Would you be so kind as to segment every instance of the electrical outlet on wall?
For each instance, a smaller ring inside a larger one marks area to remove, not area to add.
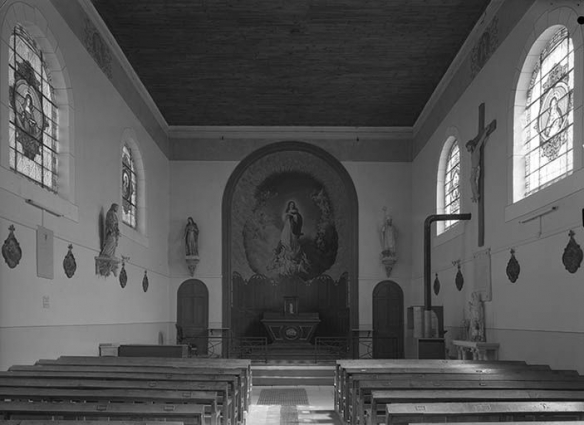
[[[42,298],[43,308],[47,309],[50,308],[49,297],[50,296],[43,296]]]

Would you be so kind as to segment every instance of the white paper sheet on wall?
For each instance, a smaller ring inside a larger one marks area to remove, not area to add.
[[[54,279],[53,252],[53,231],[38,225],[37,230],[37,276],[48,279]]]
[[[482,301],[492,301],[491,268],[491,257],[490,248],[488,248],[474,253],[474,292],[480,292]]]

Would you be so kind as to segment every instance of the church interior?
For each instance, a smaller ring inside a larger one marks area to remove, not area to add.
[[[108,350],[125,346],[187,346],[191,357],[211,358],[272,356],[276,359],[423,359],[472,359],[522,362],[584,373],[584,292],[581,245],[584,241],[584,3],[572,0],[379,0],[221,1],[5,0],[0,5],[0,244],[0,370],[62,356],[107,356]]]

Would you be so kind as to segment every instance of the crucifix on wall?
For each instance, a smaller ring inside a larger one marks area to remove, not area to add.
[[[485,127],[485,103],[479,104],[479,116],[478,133],[476,137],[466,143],[466,148],[471,154],[471,177],[472,201],[478,203],[478,218],[479,222],[478,239],[479,248],[484,245],[484,146],[490,135],[496,128],[496,120],[491,121],[487,127]]]

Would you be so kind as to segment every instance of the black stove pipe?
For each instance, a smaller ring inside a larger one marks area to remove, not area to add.
[[[429,311],[432,309],[431,302],[431,224],[436,221],[459,220],[471,220],[471,213],[466,213],[464,214],[436,214],[428,216],[425,220],[424,225],[424,288],[425,286],[424,300],[425,310]]]

